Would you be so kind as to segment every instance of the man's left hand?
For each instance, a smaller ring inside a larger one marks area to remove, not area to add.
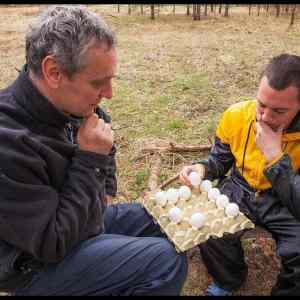
[[[272,161],[274,159],[279,156],[282,152],[282,139],[283,127],[278,128],[276,132],[268,125],[264,122],[260,120],[256,122],[256,136],[255,140],[256,144],[263,154],[268,162]]]

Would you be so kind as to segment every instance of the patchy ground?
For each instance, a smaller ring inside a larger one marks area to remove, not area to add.
[[[231,8],[229,19],[214,13],[199,21],[193,21],[191,16],[185,16],[185,7],[176,6],[176,14],[172,14],[172,6],[161,8],[159,16],[154,20],[150,20],[149,9],[143,8],[147,15],[141,15],[139,6],[133,7],[132,16],[127,16],[127,5],[121,5],[121,13],[117,12],[117,5],[89,5],[91,9],[103,16],[117,33],[120,62],[119,73],[114,84],[115,95],[113,101],[104,102],[104,107],[111,113],[116,131],[116,139],[118,147],[119,191],[116,201],[137,201],[142,191],[146,188],[153,161],[152,155],[143,155],[141,151],[152,139],[193,145],[206,144],[213,139],[215,127],[220,114],[229,104],[254,97],[260,72],[271,57],[284,52],[299,53],[300,22],[296,18],[294,27],[288,27],[290,18],[287,14],[276,18],[272,9],[267,16],[261,9],[259,18],[256,13],[249,17],[247,6],[241,7],[235,6]],[[24,61],[24,35],[28,21],[46,5],[24,5],[14,6],[0,5],[0,88],[4,87],[15,78]],[[244,240],[246,257],[249,267],[249,274],[246,284],[235,294],[242,295],[268,295],[278,273],[278,260],[274,255],[274,242],[269,239]],[[202,263],[197,250],[189,252],[189,275],[182,295],[203,295],[210,280]],[[166,179],[173,175],[181,166],[207,153],[196,154],[166,153],[163,157],[160,180]]]

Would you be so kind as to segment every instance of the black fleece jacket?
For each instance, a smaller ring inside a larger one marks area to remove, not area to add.
[[[76,142],[76,132],[81,120],[66,116],[57,110],[35,87],[29,79],[27,70],[25,65],[16,81],[0,93],[0,239],[27,254],[44,263],[59,262],[77,244],[103,231],[103,212],[105,208],[104,199],[105,194],[116,194],[115,165],[115,147],[110,155],[101,155],[94,153],[80,150]],[[97,114],[108,121],[108,117],[99,109]]]

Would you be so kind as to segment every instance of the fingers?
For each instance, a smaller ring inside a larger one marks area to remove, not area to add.
[[[191,187],[192,187],[192,185],[190,181],[188,175],[189,177],[189,174],[193,171],[198,171],[193,167],[195,166],[186,166],[184,167],[183,167],[179,174],[179,179],[183,184],[188,186]]]
[[[97,114],[94,113],[92,114],[88,117],[84,119],[81,125],[82,128],[86,128],[84,127],[91,128],[95,128],[98,124],[99,119],[97,115]]]

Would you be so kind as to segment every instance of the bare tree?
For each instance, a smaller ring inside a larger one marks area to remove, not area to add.
[[[279,17],[280,13],[280,4],[276,4],[276,17]]]
[[[227,17],[229,16],[229,4],[226,4],[225,7],[225,11],[224,16]]]
[[[191,5],[187,4],[187,16],[191,15],[190,14],[190,6]]]
[[[286,5],[285,8],[285,13],[288,14],[289,12],[289,5]]]
[[[296,9],[297,5],[295,3],[292,8],[291,16],[290,25],[291,27],[294,23],[296,11]]]
[[[200,4],[193,4],[193,20],[200,20],[201,11],[201,7]]]
[[[266,13],[268,16],[269,8],[269,4],[266,4],[265,10],[266,8]]]
[[[152,4],[150,5],[151,9],[151,19],[155,20],[153,19],[155,19],[155,15],[154,4]]]

